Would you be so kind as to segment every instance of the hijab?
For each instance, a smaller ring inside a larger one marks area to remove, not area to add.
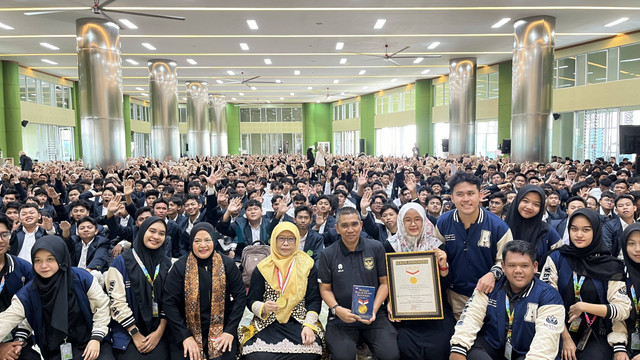
[[[625,265],[626,272],[628,277],[636,290],[636,292],[640,291],[640,264],[635,262],[630,257],[627,250],[627,245],[629,238],[632,233],[636,231],[640,231],[640,223],[633,223],[626,228],[623,233],[622,238],[623,242],[622,247],[622,252],[624,257]]]
[[[71,259],[65,242],[58,236],[48,235],[39,239],[31,249],[31,259],[33,264],[37,251],[45,250],[53,255],[59,267],[57,272],[48,278],[43,278],[33,269],[34,277],[33,282],[41,299],[46,336],[48,347],[47,351],[51,351],[63,343],[64,339],[68,337],[81,316],[73,288],[73,274],[71,268]]]
[[[568,232],[571,228],[571,225],[578,215],[586,218],[591,225],[593,236],[592,242],[584,248],[579,248],[574,245],[573,241],[559,248],[560,253],[566,257],[572,269],[579,275],[583,275],[593,279],[608,281],[611,280],[623,280],[623,266],[621,262],[611,255],[610,250],[602,239],[602,226],[600,220],[599,214],[590,209],[582,208],[572,213],[568,220]]]
[[[506,216],[505,221],[509,226],[513,234],[513,239],[523,240],[533,245],[536,250],[541,242],[545,238],[549,231],[549,226],[546,222],[542,221],[544,214],[546,197],[543,189],[536,185],[525,185],[518,192],[516,198],[509,208]],[[522,216],[518,209],[520,203],[526,194],[536,192],[540,197],[540,209],[534,217],[527,219]]]
[[[424,208],[419,203],[406,203],[400,210],[397,219],[397,231],[395,235],[391,236],[388,240],[391,245],[396,252],[428,251],[439,247],[443,243],[434,236],[435,230],[433,225],[427,218]],[[416,237],[409,234],[404,225],[404,218],[410,210],[416,210],[422,219],[423,223],[421,231]]]
[[[144,235],[152,224],[157,223],[162,223],[166,227],[166,223],[160,217],[152,216],[144,221],[141,225],[134,241],[132,250],[126,252],[122,255],[138,304],[139,316],[145,326],[147,331],[153,331],[157,326],[159,317],[154,319],[153,314],[153,302],[160,303],[162,292],[162,285],[169,269],[171,265],[170,259],[165,256],[164,244],[157,249],[153,250],[148,248],[144,243]],[[157,277],[154,282],[153,289],[133,254],[134,250],[152,279],[154,279],[156,266],[160,265],[159,272]],[[155,298],[152,298],[152,289]]]
[[[297,228],[293,223],[287,222],[281,222],[273,230],[270,241],[271,254],[257,265],[258,269],[268,283],[276,292],[281,293],[287,302],[285,307],[278,310],[275,314],[279,323],[287,323],[294,309],[306,295],[307,283],[309,274],[314,265],[314,261],[307,254],[302,251],[298,250],[300,239],[300,235]],[[290,232],[295,236],[294,252],[290,255],[286,257],[278,253],[276,244],[278,235],[286,231]],[[292,266],[291,272],[286,286],[283,293],[281,290],[278,279],[278,271],[282,274],[283,281],[287,275],[290,266]]]

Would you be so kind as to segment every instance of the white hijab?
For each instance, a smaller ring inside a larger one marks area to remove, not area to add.
[[[389,238],[388,241],[396,252],[428,251],[439,247],[443,243],[435,237],[435,229],[432,223],[427,218],[424,208],[419,204],[411,202],[403,205],[399,212],[397,219],[397,225],[398,229],[395,235]],[[415,210],[421,217],[423,221],[423,225],[420,233],[416,236],[411,236],[405,228],[403,219],[410,210]]]

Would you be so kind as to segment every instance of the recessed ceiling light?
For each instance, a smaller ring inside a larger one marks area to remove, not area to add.
[[[320,100],[317,100],[316,103],[320,103]]]
[[[272,63],[271,59],[267,58],[265,58],[264,61],[265,64],[269,65],[273,64]]]
[[[374,29],[380,29],[385,25],[386,21],[386,19],[378,19],[375,24],[374,27]]]
[[[364,90],[368,89],[368,86],[363,86],[363,89],[366,89]]]
[[[290,92],[290,96],[295,96],[295,93],[292,92],[291,94]]]
[[[245,94],[240,92],[238,95],[240,96],[244,96]]]
[[[192,65],[197,65],[197,62],[193,59],[186,59],[187,62]]]
[[[181,99],[185,101],[188,99],[185,97],[184,97]]]
[[[345,92],[341,92],[340,95],[345,95]]]
[[[240,45],[241,49],[247,51],[245,50],[249,50],[249,47],[247,43],[240,43]]]
[[[342,50],[344,46],[344,43],[342,42],[337,42],[335,49],[338,50]]]
[[[617,25],[626,21],[630,19],[627,17],[622,17],[603,26],[607,27],[611,27]]]
[[[156,48],[152,45],[149,43],[144,42],[146,43],[141,43],[141,45],[150,50],[156,50]]]
[[[228,70],[227,73],[228,74],[232,76],[236,74],[231,70]]]
[[[422,71],[421,74],[426,74],[430,72],[432,70],[428,69],[426,69]]]
[[[501,27],[511,20],[511,18],[503,18],[491,26],[491,28],[496,29]]]
[[[268,100],[265,102],[270,103],[272,102]]]
[[[441,44],[439,43],[441,42],[436,42],[438,41],[431,43],[428,47],[428,49],[432,50],[433,49],[434,49]]]
[[[144,96],[148,96],[148,94],[146,93],[142,93],[139,95]]]
[[[255,90],[254,91],[258,89],[254,86],[253,87],[252,85],[251,90]]]
[[[7,30],[14,30],[14,28],[10,26],[3,23],[0,23],[0,28]]]
[[[136,87],[135,89],[139,91],[144,91],[144,88],[140,87]]]
[[[416,58],[413,62],[415,64],[417,64],[423,61],[424,59],[424,57],[420,57]]]
[[[340,60],[340,64],[346,64],[347,60],[347,58],[341,58]]]
[[[41,61],[42,61],[49,64],[54,65],[58,65],[58,63],[47,59],[41,59]]]
[[[140,64],[136,61],[132,59],[126,59],[126,63],[127,62],[133,65],[138,65]]]
[[[280,97],[280,100],[284,100],[284,97]]]
[[[366,70],[361,70],[359,73],[359,75],[364,75],[366,72]]]
[[[219,84],[223,84],[224,82],[222,80],[218,79],[215,81]]]
[[[254,20],[248,20],[246,21],[250,29],[255,30],[259,29],[259,28],[256,21]]]
[[[233,97],[232,96],[231,100],[237,100],[237,98]]]
[[[119,22],[125,25],[127,28],[132,29],[138,29],[138,27],[133,23],[130,20],[126,19],[119,19]]]
[[[306,88],[309,90],[311,90],[314,89],[310,86]]]
[[[294,75],[300,75],[300,71],[299,70],[295,70],[294,73]]]
[[[283,82],[280,80],[275,80],[275,82],[279,84]]]
[[[337,79],[332,81],[334,82],[332,83],[336,84],[339,83],[339,80]]]
[[[393,78],[395,79],[390,80],[391,83],[392,81],[392,83],[397,81],[397,79]]]
[[[53,45],[45,42],[40,43],[41,46],[48,48],[52,50],[59,50],[59,47]]]

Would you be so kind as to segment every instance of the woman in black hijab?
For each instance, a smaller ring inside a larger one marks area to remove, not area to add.
[[[629,359],[640,359],[640,259],[640,223],[635,223],[630,225],[624,230],[622,238],[622,252],[624,257],[626,277],[627,293],[632,302],[632,309],[629,317],[626,322],[629,336],[627,343],[627,350]]]
[[[36,343],[39,347],[45,360],[65,358],[79,360],[114,359],[110,346],[102,342],[108,331],[109,318],[108,298],[92,275],[84,269],[72,268],[69,254],[65,243],[59,236],[44,236],[38,240],[31,250],[31,257],[33,265],[34,279],[28,283],[15,295],[9,308],[0,314],[0,338],[4,338],[17,325],[26,319],[34,334]]]
[[[169,359],[168,350],[168,344],[164,334],[167,322],[163,309],[164,284],[171,265],[171,260],[165,256],[163,245],[165,240],[167,225],[161,218],[153,216],[146,219],[141,225],[133,244],[132,250],[126,252],[117,257],[107,273],[105,281],[111,302],[111,314],[116,323],[113,327],[113,345],[116,358],[125,360],[134,359]]]
[[[627,335],[624,321],[628,318],[631,308],[631,302],[627,296],[622,263],[610,254],[610,250],[602,240],[602,232],[599,214],[592,210],[584,208],[575,211],[568,219],[568,227],[570,244],[563,246],[549,255],[543,268],[541,279],[555,287],[563,298],[568,320],[562,333],[562,359],[610,359],[619,360],[626,359],[626,351]]]
[[[165,284],[164,308],[171,331],[170,339],[171,359],[187,359],[200,360],[203,353],[205,359],[231,360],[236,358],[237,346],[237,329],[242,317],[246,303],[246,290],[242,280],[242,276],[233,259],[215,252],[215,231],[213,226],[205,222],[201,222],[193,226],[190,236],[193,252],[181,258],[174,264]]]
[[[536,249],[538,262],[540,267],[544,264],[544,256],[551,251],[562,246],[562,240],[557,231],[542,220],[545,210],[545,202],[546,198],[543,189],[536,185],[524,185],[518,192],[515,200],[509,207],[505,220],[512,232],[514,239],[527,241]]]

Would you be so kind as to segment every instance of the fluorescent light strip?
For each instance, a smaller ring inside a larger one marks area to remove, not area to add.
[[[272,63],[271,59],[267,58],[265,58],[264,61],[265,64],[269,65],[273,64]]]
[[[254,20],[246,20],[248,27],[252,30],[258,30],[259,28],[256,21]]]
[[[241,92],[237,94],[240,96],[244,96],[245,94]]]
[[[49,49],[54,50],[59,50],[59,47],[56,46],[45,42],[41,42],[43,43],[40,43],[40,45]]]
[[[237,100],[237,98],[233,97],[232,96],[231,100]]]
[[[123,24],[129,29],[138,29],[138,26],[137,26],[129,20],[127,19],[119,19],[119,22]]]
[[[227,73],[228,74],[232,76],[236,74],[231,70],[228,70]]]
[[[126,63],[127,62],[133,65],[138,65],[140,64],[136,61],[132,59],[126,59]]]
[[[346,64],[347,62],[347,58],[341,58],[339,62],[341,64]]]
[[[185,60],[187,61],[187,62],[192,65],[197,65],[197,62],[193,59],[189,59],[191,58]]]
[[[397,79],[395,78],[389,81],[392,82],[392,83],[397,81]]]
[[[627,17],[622,17],[603,26],[608,27],[612,27],[622,23],[630,19]]]
[[[148,94],[146,93],[142,93],[139,95],[144,96],[148,96]]]
[[[366,72],[366,70],[362,70],[357,74],[362,75],[364,75]]]
[[[139,91],[144,91],[144,88],[140,87],[136,87],[135,89]]]
[[[0,23],[0,28],[7,30],[14,30],[14,28],[10,26],[3,23]]]
[[[219,84],[223,84],[224,82],[223,81],[218,79],[218,80],[215,81]]]
[[[424,57],[420,57],[416,58],[413,62],[415,64],[417,64],[423,61],[424,59]]]
[[[634,58],[630,59],[620,60],[620,64],[621,63],[631,62],[640,61],[640,58]],[[567,65],[566,67],[568,67]],[[560,68],[562,68],[561,66]]]
[[[290,95],[291,96],[295,96],[295,93],[291,92]]]
[[[338,50],[342,50],[344,46],[344,43],[342,42],[337,42],[336,45],[335,49]]]
[[[624,6],[490,6],[428,7],[183,7],[166,6],[162,7],[154,7],[154,11],[204,11],[227,12],[244,12],[248,11],[261,12],[287,12],[336,11],[340,12],[347,11],[372,11],[379,12],[400,11],[472,11],[485,10],[489,11],[520,10],[618,10],[639,11],[640,7]],[[85,7],[23,7],[1,8],[0,12],[58,11],[79,10],[91,10],[91,7],[83,6]],[[135,6],[110,6],[105,9],[132,11],[140,11],[149,10],[149,7]]]
[[[255,90],[254,91],[258,89],[254,86],[253,87],[252,85],[251,90]]]
[[[52,65],[58,65],[58,63],[47,59],[41,59],[41,61]]]
[[[496,29],[501,27],[511,20],[511,18],[503,18],[491,26],[491,28]]]
[[[241,49],[246,51],[249,50],[249,47],[247,43],[240,43],[240,47]]]
[[[339,80],[337,79],[333,81],[334,84],[338,84],[339,82]]]
[[[143,42],[145,43],[141,43],[141,45],[148,49],[154,51],[152,50],[156,50],[156,48],[152,45],[149,43]]]
[[[380,29],[382,29],[386,22],[386,19],[382,19],[382,18],[377,20],[373,28],[377,30]]]
[[[274,81],[278,84],[281,84],[283,82],[280,80],[276,80]]]
[[[310,86],[306,88],[309,90],[311,90],[314,89]]]
[[[299,70],[295,70],[294,73],[294,75],[300,75],[300,71]]]
[[[422,71],[421,74],[426,74],[430,72],[432,70],[428,69],[426,69]]]
[[[433,50],[434,49],[441,44],[439,43],[441,42],[436,41],[436,42],[431,43],[428,47],[429,50]]]

